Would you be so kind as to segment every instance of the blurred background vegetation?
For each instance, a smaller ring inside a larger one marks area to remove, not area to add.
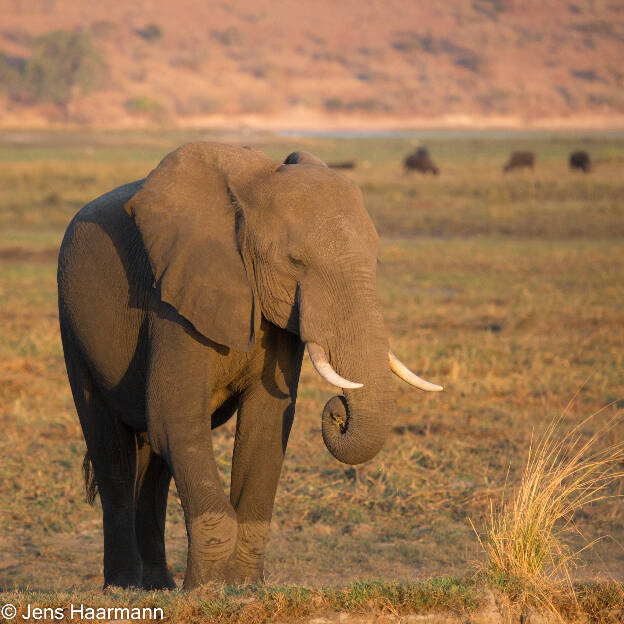
[[[624,11],[619,3],[549,0],[527,4],[501,0],[450,0],[442,5],[401,1],[390,6],[380,0],[337,4],[329,0],[306,4],[288,0],[277,10],[269,0],[242,0],[234,5],[186,0],[125,3],[62,3],[57,0],[24,4],[16,11],[12,0],[0,0],[0,127],[41,127],[47,124],[94,124],[100,126],[168,125],[282,127],[435,127],[513,126],[530,125],[604,127],[624,124],[624,73],[619,62],[624,56]]]
[[[4,54],[0,55],[0,86],[12,99],[30,102],[50,102],[65,107],[76,92],[88,93],[100,87],[106,74],[106,66],[96,48],[90,35],[85,33],[57,30],[34,38],[30,45],[32,53],[27,59],[13,59]]]

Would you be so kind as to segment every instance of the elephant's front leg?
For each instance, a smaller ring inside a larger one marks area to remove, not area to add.
[[[209,420],[204,427],[195,428],[186,423],[187,430],[183,436],[178,430],[173,439],[169,438],[169,454],[172,471],[184,512],[188,542],[187,565],[183,589],[191,589],[212,581],[234,582],[236,578],[237,521],[235,512],[225,494],[221,485],[212,446]]]
[[[230,499],[237,515],[239,525],[237,555],[239,581],[259,581],[263,580],[265,547],[278,483],[295,409],[296,394],[303,349],[303,345],[296,336],[276,329],[265,337],[270,346],[257,382],[242,395],[239,407],[232,465]]]
[[[236,577],[236,559],[237,525],[236,514],[223,490],[213,450],[211,429],[208,367],[201,348],[194,343],[181,339],[176,343],[166,342],[167,334],[154,345],[148,383],[148,432],[152,450],[167,461],[177,487],[184,513],[188,540],[187,566],[184,582],[185,590],[213,581],[233,582]]]
[[[259,397],[256,392],[249,400],[244,400],[239,408],[232,466],[230,499],[238,517],[238,538],[237,555],[238,579],[242,582],[263,581],[265,547],[278,483],[288,438],[294,415],[294,401],[279,399],[267,396]]]

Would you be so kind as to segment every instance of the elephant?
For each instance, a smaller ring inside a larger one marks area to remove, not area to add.
[[[346,160],[344,161],[340,161],[332,162],[328,163],[328,167],[333,169],[352,170],[356,168],[356,160]]]
[[[357,464],[371,459],[380,450],[392,426],[394,405],[391,372],[425,391],[443,389],[412,374],[390,351],[375,288],[378,236],[365,208],[359,187],[308,152],[292,153],[282,164],[253,149],[208,142],[192,142],[168,154],[146,178],[119,187],[86,204],[69,223],[60,249],[58,268],[59,320],[67,373],[86,444],[85,477],[91,500],[99,491],[104,531],[104,586],[168,589],[176,587],[166,563],[164,533],[168,489],[173,476],[183,508],[188,541],[187,564],[183,588],[190,589],[209,582],[259,582],[263,579],[265,545],[281,468],[294,416],[298,382],[305,345],[318,374],[344,392],[328,400],[322,414],[322,437],[329,452],[342,463]],[[212,447],[211,432],[237,413],[229,497],[223,492]]]
[[[589,173],[592,169],[592,164],[590,156],[588,152],[583,150],[579,150],[571,153],[569,157],[569,166],[571,170],[577,169],[581,169],[585,173]]]
[[[424,173],[430,172],[434,175],[439,175],[439,170],[432,160],[426,147],[421,147],[404,158],[404,166],[407,172],[414,170]]]
[[[535,153],[531,151],[513,151],[509,160],[503,168],[504,172],[525,167],[533,169],[535,164]]]

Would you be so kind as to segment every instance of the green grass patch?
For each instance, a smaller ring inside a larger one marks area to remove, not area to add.
[[[363,581],[341,588],[333,587],[317,589],[299,586],[208,586],[190,593],[170,592],[152,592],[113,590],[104,595],[91,593],[61,593],[51,594],[30,592],[1,594],[2,601],[13,603],[18,608],[18,617],[23,614],[27,604],[43,607],[61,607],[69,614],[69,604],[82,604],[96,607],[161,607],[168,621],[229,623],[242,621],[252,624],[286,618],[302,618],[325,613],[376,614],[390,613],[402,615],[436,613],[467,614],[476,610],[483,603],[483,590],[473,582],[446,577],[411,583],[395,583],[380,581]]]
[[[457,618],[456,622],[477,621],[487,608],[489,618],[506,615],[526,618],[531,611],[519,610],[517,604],[509,600],[506,586],[489,586],[475,580],[438,577],[410,583],[397,583],[382,581],[363,581],[344,587],[311,588],[303,586],[208,586],[192,592],[151,592],[127,590],[112,590],[104,594],[97,592],[61,592],[53,593],[26,591],[0,593],[0,601],[16,606],[18,618],[27,613],[27,608],[61,608],[64,617],[55,621],[70,622],[70,605],[98,608],[161,609],[165,620],[174,622],[228,624],[236,622],[259,624],[264,622],[304,620],[316,617],[331,617],[337,614],[348,614],[353,618],[386,615],[402,616],[417,615]],[[592,622],[608,624],[619,622],[624,614],[624,588],[621,583],[575,584],[574,595],[558,602],[562,621],[576,621],[580,618]],[[485,606],[494,600],[494,606]]]

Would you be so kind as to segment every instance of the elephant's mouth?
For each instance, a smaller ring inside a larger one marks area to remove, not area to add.
[[[350,381],[341,376],[334,370],[329,361],[322,346],[313,342],[308,342],[307,347],[309,356],[316,371],[325,381],[337,387],[344,389],[357,389],[363,387],[363,384]]]
[[[334,370],[329,361],[322,346],[314,342],[307,342],[308,353],[313,365],[318,374],[327,382],[337,387],[344,389],[355,389],[362,388],[363,384],[351,381],[341,376]],[[393,373],[408,384],[425,391],[442,391],[443,387],[423,379],[418,376],[410,370],[389,350],[388,352],[389,366]],[[347,424],[346,422],[343,425],[346,431]]]

